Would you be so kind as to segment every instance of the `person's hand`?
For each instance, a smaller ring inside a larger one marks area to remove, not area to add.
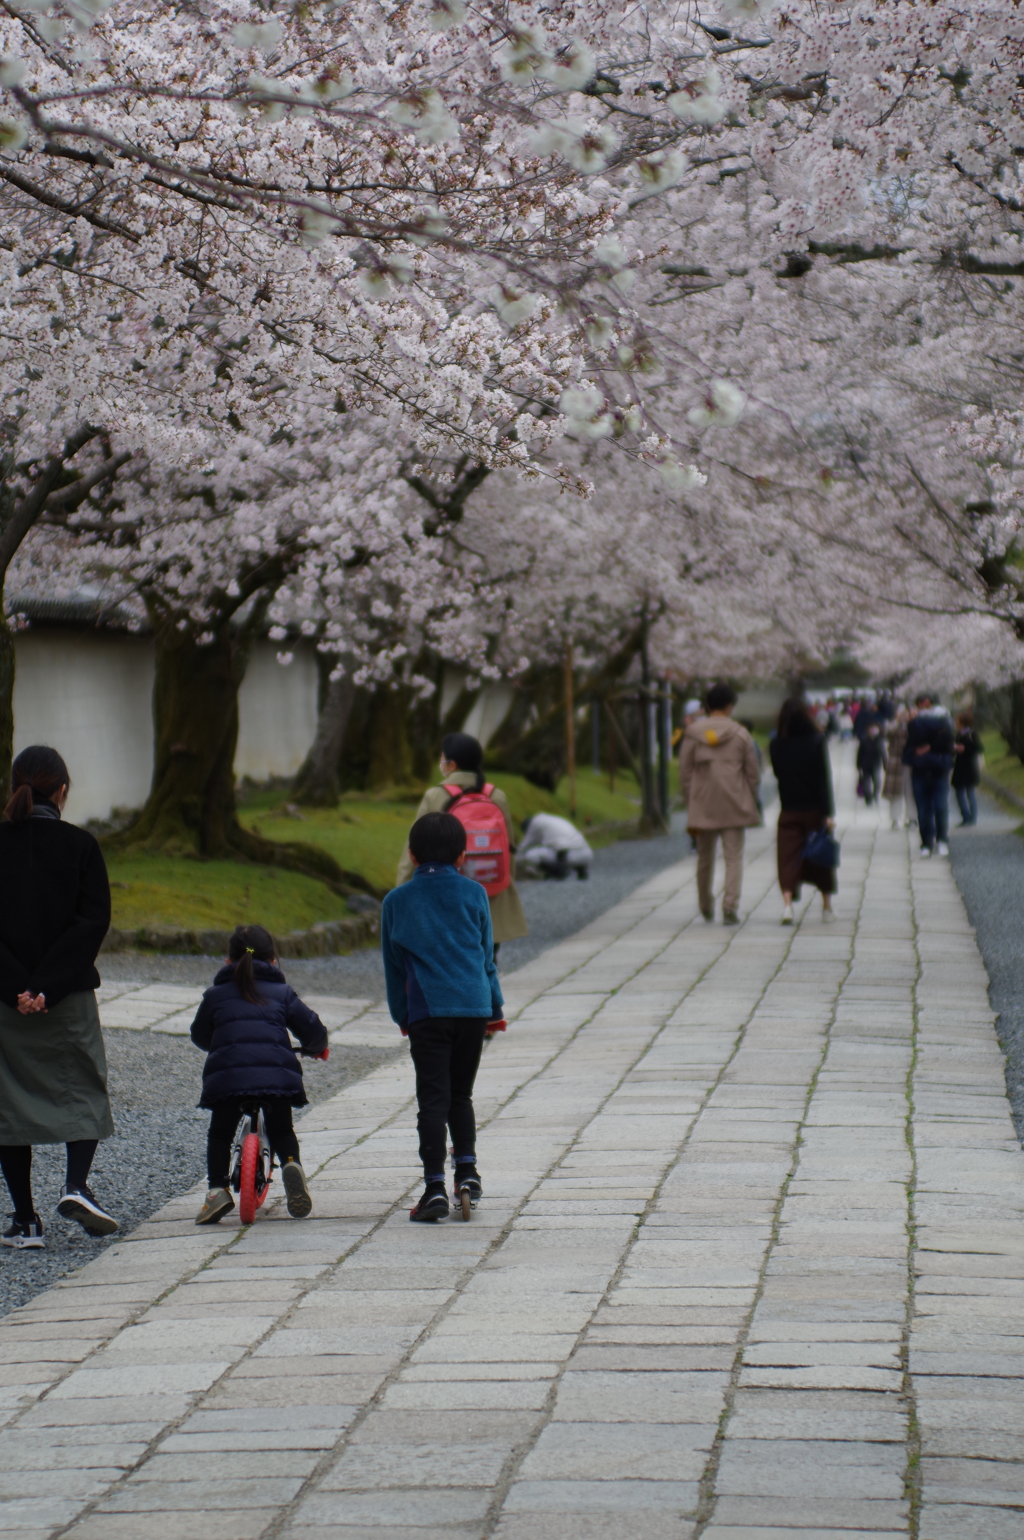
[[[836,822],[834,818],[827,818],[825,824],[825,828],[830,832],[834,830]]]
[[[28,991],[23,991],[17,998],[17,1008],[19,1013],[27,1015],[46,1011],[45,995],[41,993],[35,996]]]
[[[931,744],[924,744],[917,747],[915,752],[919,756],[929,753],[931,749]]]
[[[954,744],[954,752],[957,754],[962,754],[965,750],[965,746],[962,744]]]

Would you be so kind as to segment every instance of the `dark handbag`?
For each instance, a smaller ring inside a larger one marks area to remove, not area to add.
[[[840,864],[840,844],[827,829],[822,828],[809,835],[803,851],[803,861],[813,865],[830,868],[838,868]]]
[[[856,795],[860,798],[864,798],[866,793],[865,790],[865,779],[862,772],[858,777],[856,788]]]

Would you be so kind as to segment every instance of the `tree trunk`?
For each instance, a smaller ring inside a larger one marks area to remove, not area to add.
[[[349,660],[343,660],[346,665],[346,673],[330,681],[319,717],[316,736],[303,764],[296,776],[293,788],[295,802],[310,806],[335,807],[339,799],[339,763],[346,730],[356,696],[356,689]]]
[[[342,870],[328,853],[304,844],[271,842],[243,828],[238,821],[235,796],[234,760],[238,734],[238,693],[248,661],[250,644],[246,636],[225,623],[207,645],[199,646],[191,632],[180,633],[170,624],[156,633],[156,668],[153,698],[154,730],[154,769],[150,793],[145,806],[129,828],[105,841],[110,848],[173,855],[252,861],[299,871],[329,883],[336,891],[376,891],[362,876]]]
[[[14,731],[13,698],[16,662],[15,651],[15,637],[0,608],[0,792],[2,796],[1,807],[6,803],[10,786]]]

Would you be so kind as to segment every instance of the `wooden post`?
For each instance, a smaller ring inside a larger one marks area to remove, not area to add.
[[[567,643],[565,658],[566,739],[567,759],[567,768],[569,780],[569,806],[570,816],[575,820],[577,813],[576,779],[575,734],[573,676],[573,644],[571,640]]]

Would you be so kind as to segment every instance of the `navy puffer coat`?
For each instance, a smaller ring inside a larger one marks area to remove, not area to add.
[[[259,1004],[244,1000],[234,981],[233,967],[225,966],[218,973],[212,987],[206,990],[191,1028],[191,1040],[208,1054],[203,1073],[203,1089],[200,1105],[206,1109],[223,1100],[245,1097],[284,1097],[295,1107],[307,1104],[300,1061],[289,1040],[289,1030],[301,1042],[303,1052],[316,1056],[328,1045],[327,1031],[317,1015],[301,1001],[277,967],[254,959],[253,970]]]

